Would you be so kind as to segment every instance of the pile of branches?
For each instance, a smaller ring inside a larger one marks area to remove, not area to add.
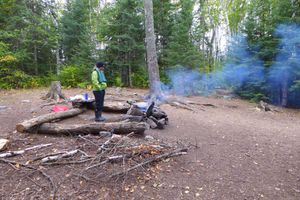
[[[55,180],[48,172],[53,167],[57,172],[57,166],[65,167],[66,166],[72,166],[69,173],[90,182],[99,183],[113,179],[118,179],[135,172],[146,169],[150,165],[171,157],[183,155],[187,153],[187,148],[175,146],[161,142],[152,138],[149,140],[138,138],[133,138],[134,132],[127,135],[116,135],[114,134],[110,137],[101,137],[93,135],[89,135],[83,136],[79,135],[76,140],[78,145],[74,148],[66,150],[56,148],[55,152],[51,152],[51,147],[53,151],[54,144],[41,144],[16,151],[8,151],[0,154],[0,162],[13,166],[18,172],[22,169],[31,170],[35,171],[47,180],[51,199],[55,199],[59,184]],[[25,156],[30,153],[32,156]],[[40,178],[35,180],[42,180]],[[36,185],[40,184],[35,182]]]

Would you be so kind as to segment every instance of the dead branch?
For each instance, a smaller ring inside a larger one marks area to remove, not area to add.
[[[51,143],[48,144],[44,144],[38,145],[24,149],[25,150],[11,151],[4,153],[0,154],[0,158],[4,158],[11,157],[18,155],[24,154],[26,152],[30,150],[34,150],[50,146],[53,144]]]
[[[32,166],[21,163],[20,163],[13,161],[1,158],[0,157],[0,162],[2,162],[8,164],[18,165],[23,167],[26,168],[37,171],[38,172],[45,177],[48,181],[50,185],[50,199],[52,200],[56,199],[56,187],[53,180],[48,174],[41,170]]]
[[[53,162],[46,163],[42,163],[42,165],[63,165],[76,164],[80,164],[94,160],[94,158],[87,158],[89,159],[81,160],[69,161],[59,162],[55,162],[51,163]]]
[[[99,145],[88,139],[80,135],[78,137],[92,144],[93,145],[98,147]]]
[[[41,160],[42,163],[53,162],[61,159],[66,158],[73,156],[79,152],[77,149],[76,150],[68,151],[60,155],[46,157]]]
[[[106,157],[108,158],[103,161],[94,165],[88,167],[84,170],[87,170],[100,166],[109,162],[112,162],[124,159],[126,156],[127,155],[118,155],[114,156]]]
[[[120,172],[115,173],[109,176],[109,178],[112,178],[117,176],[121,176],[125,175],[131,171],[149,164],[163,159],[176,156],[183,155],[187,154],[187,148],[180,148],[182,149],[177,149],[173,151],[156,156],[153,157],[148,159],[147,160],[132,167],[127,169],[127,170]]]

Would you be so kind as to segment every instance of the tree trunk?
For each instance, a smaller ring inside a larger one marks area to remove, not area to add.
[[[61,62],[60,57],[59,51],[60,49],[58,44],[57,43],[56,56],[56,75],[60,75]]]
[[[288,99],[288,85],[287,78],[284,77],[283,80],[281,87],[281,106],[286,107],[288,102],[287,103]]]
[[[154,30],[153,9],[153,5],[152,0],[144,0],[145,23],[145,27],[146,39],[145,37],[146,46],[147,62],[148,70],[150,85],[150,94],[155,96],[159,96],[160,94],[160,81],[158,64],[157,60],[156,47]]]
[[[43,123],[52,121],[58,119],[62,119],[75,116],[83,112],[83,110],[81,109],[80,109],[77,108],[66,111],[54,113],[51,113],[39,116],[35,118],[28,120],[25,121],[16,125],[16,130],[19,132],[25,132],[30,131],[31,128],[37,125],[39,125]]]
[[[132,71],[132,68],[130,64],[128,67],[128,75],[129,87],[132,88],[133,87],[131,75]]]
[[[66,99],[65,95],[61,92],[61,85],[60,81],[52,81],[51,84],[51,88],[47,95],[46,94],[45,99],[53,99],[58,102],[59,98],[66,100]]]
[[[35,43],[34,46],[34,63],[35,71],[35,75],[38,75],[38,60],[37,51],[37,47]]]
[[[114,123],[101,123],[79,124],[72,124],[67,125],[51,123],[45,123],[41,125],[38,129],[38,133],[49,134],[62,134],[67,135],[88,134],[97,134],[101,131],[109,131],[114,133],[115,134],[128,134],[132,132],[136,133],[137,134],[143,134],[145,130],[149,128],[148,124],[141,122],[142,123],[134,122],[118,122]]]

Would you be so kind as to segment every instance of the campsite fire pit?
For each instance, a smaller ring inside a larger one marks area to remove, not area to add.
[[[166,113],[161,109],[159,107],[155,106],[155,103],[153,102],[148,106],[149,105],[145,102],[138,102],[133,104],[132,104],[131,108],[128,110],[127,115],[140,116],[144,117],[143,118],[142,120],[146,122],[146,123],[150,125],[150,128],[155,129],[155,128],[162,129],[168,124],[168,117]]]
[[[163,129],[166,127],[164,126],[168,124],[168,117],[166,113],[152,102],[150,105],[146,102],[133,102],[135,103],[128,102],[124,103],[120,102],[105,102],[103,109],[104,112],[109,112],[125,114],[127,115],[120,118],[122,120],[126,120],[138,122],[145,122],[153,129]],[[75,108],[79,108],[94,109],[95,105],[95,100],[93,99],[77,99],[72,101],[72,106]],[[112,121],[117,119],[113,118],[115,119],[108,119],[108,121]]]

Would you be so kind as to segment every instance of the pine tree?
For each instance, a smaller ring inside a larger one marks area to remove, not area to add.
[[[50,2],[46,1],[38,1],[34,0],[18,1],[6,0],[1,2],[1,12],[0,17],[1,25],[0,37],[1,41],[6,42],[9,46],[10,51],[15,52],[17,60],[16,64],[20,70],[21,69],[27,73],[37,75],[44,74],[52,68],[54,56],[51,50],[55,44],[52,36],[55,35],[52,22],[48,15],[48,11],[47,8]]]
[[[91,31],[91,27],[89,23],[89,0],[71,0],[67,2],[66,9],[64,10],[63,15],[60,22],[61,28],[61,32],[63,53],[65,61],[65,63],[70,64],[83,65],[88,66],[93,63],[92,52]]]
[[[165,62],[170,66],[180,65],[187,66],[195,68],[195,67],[199,67],[203,57],[194,44],[191,38],[191,29],[193,21],[193,17],[192,13],[194,5],[194,0],[181,0],[177,5],[178,12],[175,12],[174,20],[175,20],[170,37],[170,40],[165,50],[166,54],[164,58]]]
[[[145,71],[144,56],[144,38],[141,8],[142,4],[134,0],[119,0],[114,3],[116,4],[109,5],[101,11],[99,18],[98,29],[98,39],[106,45],[104,58],[111,63],[107,70],[109,71],[109,80],[117,81],[118,77],[121,77],[122,86],[132,86],[134,81],[133,78],[140,76],[145,80],[145,76],[138,74]]]

